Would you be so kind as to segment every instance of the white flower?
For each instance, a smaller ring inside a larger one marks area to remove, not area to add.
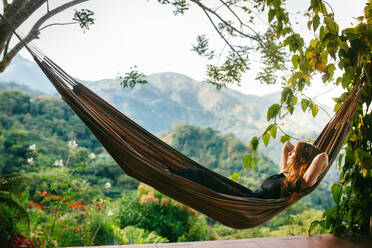
[[[53,165],[56,167],[63,166],[63,160],[56,160]]]
[[[91,159],[94,160],[96,157],[97,156],[93,153],[91,153],[87,156]]]
[[[109,190],[111,187],[111,183],[107,182],[105,185],[105,189]]]
[[[30,145],[27,149],[31,151],[35,151],[36,149],[36,144],[31,144],[33,145]]]
[[[78,145],[75,140],[70,141],[68,143],[68,147],[73,150],[74,149],[78,146]]]
[[[28,164],[33,164],[34,162],[33,158],[31,157],[32,158],[28,158],[27,161]]]
[[[108,216],[112,216],[113,214],[113,213],[110,209],[107,213]]]

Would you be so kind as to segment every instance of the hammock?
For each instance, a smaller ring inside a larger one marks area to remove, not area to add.
[[[121,168],[130,176],[151,186],[160,192],[211,217],[227,226],[240,229],[258,226],[278,214],[303,197],[313,191],[324,177],[342,146],[350,129],[352,120],[359,97],[362,79],[357,82],[353,90],[335,115],[325,127],[313,143],[322,151],[327,152],[329,159],[328,167],[319,177],[316,184],[300,193],[294,201],[288,198],[274,199],[264,199],[229,195],[216,192],[204,186],[190,180],[171,173],[170,169],[200,168],[219,180],[227,187],[236,192],[247,192],[247,188],[200,165],[171,147],[138,125],[82,84],[70,76],[51,60],[32,45],[25,45],[35,61],[58,91],[64,100],[88,127]]]

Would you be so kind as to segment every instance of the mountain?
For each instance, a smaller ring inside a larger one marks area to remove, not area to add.
[[[267,109],[270,105],[280,100],[280,93],[271,94],[266,96],[246,95],[234,90],[228,89],[216,90],[214,86],[194,80],[184,75],[170,72],[152,74],[147,77],[148,85],[138,85],[134,89],[124,88],[115,79],[108,79],[85,82],[86,85],[117,108],[149,131],[158,135],[165,133],[178,124],[183,123],[204,127],[210,127],[219,131],[224,134],[233,133],[242,141],[247,142],[252,136],[260,136],[267,126],[267,121],[266,117]],[[28,86],[31,90],[41,91],[49,94],[53,94],[52,86],[35,63],[21,57],[17,56],[4,73],[0,74],[0,81],[7,82],[11,81]],[[297,110],[293,115],[286,118],[284,130],[294,136],[303,138],[314,137],[330,118],[320,112],[315,120],[310,114]],[[273,142],[269,148],[265,149],[269,156],[277,162],[280,155],[280,144]]]
[[[0,73],[0,82],[6,82],[11,83],[11,82],[27,86],[32,90],[42,92],[45,94],[55,94],[56,92],[53,85],[49,81],[48,79],[37,65],[36,63],[25,58],[19,55],[17,55],[3,73]]]
[[[19,91],[27,94],[31,96],[40,96],[49,95],[44,92],[39,91],[30,89],[27,85],[23,85],[17,84],[13,82],[0,82],[0,91]]]
[[[170,72],[153,74],[147,77],[150,84],[137,86],[133,89],[124,89],[114,80],[109,79],[91,82],[85,84],[131,118],[152,132],[159,134],[167,131],[174,125],[185,122],[192,125],[215,128],[223,133],[233,133],[246,142],[253,136],[261,135],[267,124],[266,113],[268,107],[276,101],[277,95],[264,96],[248,95],[229,89],[222,89],[219,93],[212,85],[196,81],[184,75]],[[305,114],[301,111],[296,111],[286,122],[288,132],[299,137],[319,131],[329,119],[321,113],[315,120],[310,114]]]

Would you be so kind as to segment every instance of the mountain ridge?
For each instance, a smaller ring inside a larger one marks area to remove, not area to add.
[[[138,85],[133,89],[123,88],[116,79],[105,79],[94,81],[81,81],[86,85],[129,117],[149,131],[159,136],[167,132],[175,125],[182,123],[204,127],[210,127],[224,133],[234,133],[240,140],[247,142],[254,136],[260,136],[268,124],[266,117],[267,108],[272,104],[280,100],[280,93],[273,93],[262,96],[247,95],[235,90],[224,88],[219,91],[211,84],[199,82],[183,74],[172,72],[153,73],[145,78],[150,82],[145,85]],[[52,85],[44,75],[36,64],[18,55],[4,73],[0,74],[0,81],[10,81],[25,85],[31,89],[53,95],[55,91],[51,90]],[[290,134],[297,137],[308,137],[313,138],[321,129],[330,118],[320,113],[315,119],[308,113],[304,114],[299,106],[292,116],[286,118],[284,129]],[[265,150],[273,160],[277,160],[280,155],[280,146],[279,141],[274,141]]]

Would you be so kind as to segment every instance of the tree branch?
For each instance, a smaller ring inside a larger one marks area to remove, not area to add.
[[[69,25],[76,24],[79,22],[70,22],[68,23],[55,23],[49,24],[45,26],[40,28],[39,31],[43,31],[42,30],[51,26],[55,26],[60,25],[58,26]]]
[[[3,0],[3,9],[5,13],[5,10],[8,6],[9,5],[7,0]]]
[[[4,16],[7,20],[6,22],[2,17],[0,20],[0,55],[3,51],[4,45],[8,39],[12,36],[12,32],[9,26],[8,21],[15,30],[30,17],[46,0],[35,0],[31,1],[23,0],[14,0],[8,7],[4,12]]]
[[[11,39],[11,37],[6,41],[4,49],[4,55],[5,57],[8,51],[9,44]]]
[[[191,0],[189,1],[193,2],[201,8],[206,13],[210,13],[217,17],[223,24],[229,27],[234,31],[242,36],[258,42],[261,43],[259,38],[245,33],[239,30],[235,27],[233,26],[224,19],[218,14],[214,11],[206,6],[199,1],[201,0]]]
[[[33,40],[38,38],[38,37],[40,30],[41,25],[46,21],[55,15],[71,7],[81,3],[89,1],[90,0],[73,0],[58,7],[48,12],[37,21],[30,30],[23,40],[23,42],[20,42],[14,46],[12,50],[5,56],[3,56],[3,60],[0,63],[0,72],[3,72],[17,53],[27,44]],[[27,7],[31,9],[35,8],[31,5],[25,7],[26,9]]]
[[[33,36],[37,36],[35,37],[36,39],[38,35],[40,30],[41,25],[47,21],[49,19],[59,13],[71,7],[81,3],[89,1],[90,0],[73,0],[58,7],[48,12],[37,21],[33,26],[26,37],[26,38],[30,38]]]
[[[221,0],[219,1],[234,15],[239,22],[241,26],[247,27],[249,29],[255,34],[258,40],[255,41],[257,41],[262,45],[264,45],[264,43],[261,39],[259,34],[253,29],[249,26],[245,24],[235,12],[235,11],[231,9],[231,8],[225,1]]]
[[[245,61],[235,49],[229,42],[226,38],[220,31],[215,24],[207,11],[208,10],[203,9],[203,10],[205,13],[207,17],[217,32],[220,36],[230,48],[240,59],[243,64],[244,64],[246,68],[248,68],[247,63],[246,65]]]
[[[292,139],[296,140],[300,140],[300,139],[290,135],[285,131],[277,124],[275,122],[275,124],[280,131],[285,135],[291,138]]]

